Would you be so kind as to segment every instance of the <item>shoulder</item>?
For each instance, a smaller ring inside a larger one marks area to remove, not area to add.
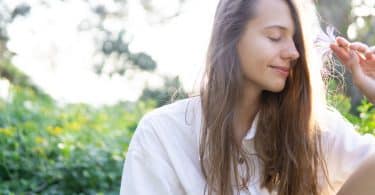
[[[331,143],[351,145],[353,146],[361,144],[360,142],[365,143],[375,143],[375,139],[373,135],[369,134],[360,134],[358,130],[357,131],[358,127],[354,125],[348,120],[338,111],[334,108],[328,107],[325,111],[321,113],[320,120],[319,124],[321,128],[323,136]]]
[[[335,147],[341,150],[345,149],[349,150],[357,147],[375,145],[375,137],[371,134],[362,134],[358,131],[356,126],[349,121],[339,112],[333,108],[329,108],[323,112],[319,124],[322,131],[323,139],[332,151]]]
[[[323,142],[330,158],[340,156],[340,158],[344,157],[353,158],[357,155],[373,152],[375,148],[375,137],[370,134],[361,134],[358,132],[356,127],[334,108],[328,108],[324,113],[321,118],[323,118],[320,123],[323,137]],[[358,155],[356,158],[359,158]]]
[[[328,108],[322,116],[323,119],[321,125],[323,140],[323,150],[325,153],[325,157],[327,161],[328,168],[332,173],[330,174],[332,181],[337,182],[341,185],[352,172],[354,170],[368,157],[375,153],[375,139],[373,135],[369,134],[365,134],[363,135],[358,132],[353,124],[352,124],[336,110],[332,108]]]
[[[194,136],[200,124],[200,96],[197,97],[193,97],[182,99],[155,109],[147,113],[141,118],[133,135],[129,149],[136,147],[147,149],[157,146],[163,146],[167,147],[176,140],[182,143],[188,141],[192,142],[195,138]]]
[[[143,116],[141,120],[154,120],[152,121],[159,120],[167,120],[173,118],[173,116],[180,116],[183,114],[188,114],[192,112],[193,111],[197,112],[197,109],[199,109],[200,103],[200,98],[201,97],[197,96],[196,97],[192,97],[178,100],[172,103],[162,106],[151,111],[147,113]]]
[[[337,135],[337,133],[343,133],[348,132],[355,131],[355,127],[338,111],[335,108],[331,107],[326,107],[326,109],[321,112],[319,118],[319,123],[322,130],[325,134],[333,135]]]
[[[370,143],[375,144],[375,139],[373,135],[369,134],[365,134],[363,135],[359,133],[356,126],[349,121],[339,112],[333,108],[327,108],[323,114],[321,118],[320,123],[323,134],[330,139],[329,141],[337,143],[340,142],[347,145],[352,146],[358,145],[362,143]]]
[[[327,156],[334,154],[343,149],[349,145],[354,143],[350,143],[360,141],[359,137],[362,137],[356,130],[354,125],[347,120],[341,113],[334,108],[328,107],[322,111],[318,117],[320,130],[321,130],[323,148]],[[350,139],[355,138],[357,139]]]

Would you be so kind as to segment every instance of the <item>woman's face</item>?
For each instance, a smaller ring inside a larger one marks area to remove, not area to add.
[[[258,0],[255,7],[255,16],[248,22],[237,46],[238,53],[241,64],[241,68],[245,81],[246,88],[251,88],[255,90],[261,91],[265,90],[275,92],[279,92],[283,90],[288,76],[292,67],[292,61],[296,60],[299,56],[299,53],[296,48],[293,40],[294,30],[295,26],[288,6],[286,2],[282,0]]]

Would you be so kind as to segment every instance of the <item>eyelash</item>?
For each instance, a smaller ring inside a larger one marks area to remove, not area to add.
[[[267,37],[273,42],[278,42],[282,39],[280,38],[275,38]]]

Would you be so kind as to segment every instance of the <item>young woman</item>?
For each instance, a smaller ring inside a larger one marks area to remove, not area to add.
[[[215,16],[212,35],[208,51],[206,68],[199,96],[177,101],[146,114],[140,121],[129,146],[124,167],[120,193],[128,195],[167,195],[189,194],[193,195],[214,194],[224,195],[239,194],[269,194],[292,195],[311,194],[315,195],[335,193],[354,171],[367,159],[375,153],[375,140],[373,136],[361,136],[354,129],[340,114],[326,106],[320,63],[312,48],[311,29],[303,9],[304,0],[220,0]],[[331,45],[332,50],[352,72],[354,81],[369,99],[375,100],[375,57],[364,44],[356,43],[352,44],[341,38]],[[358,53],[366,53],[364,57]]]

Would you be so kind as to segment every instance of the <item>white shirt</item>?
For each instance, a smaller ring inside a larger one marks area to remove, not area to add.
[[[123,170],[120,193],[122,195],[181,195],[185,194],[192,195],[203,195],[206,182],[201,171],[199,156],[199,142],[202,114],[200,103],[200,96],[176,101],[171,104],[160,107],[144,115],[138,125],[129,145]],[[366,158],[375,153],[375,138],[371,135],[361,135],[355,131],[354,127],[348,122],[336,111],[327,111],[327,131],[323,131],[323,146],[326,158],[329,175],[331,182],[335,188],[335,193],[348,177]],[[261,189],[258,181],[259,175],[255,175],[249,183],[249,189],[252,194],[266,195],[271,194],[265,189]],[[256,131],[256,119],[252,125],[244,139],[244,141],[252,142]],[[240,194],[246,194],[243,190]]]

